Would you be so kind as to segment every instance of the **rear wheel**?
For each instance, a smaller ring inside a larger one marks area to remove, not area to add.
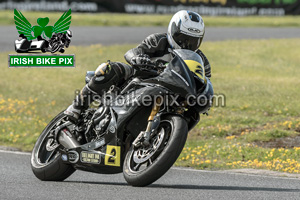
[[[132,146],[129,150],[125,158],[123,167],[123,171],[124,177],[129,184],[135,186],[145,186],[151,184],[165,174],[174,163],[176,161],[182,150],[186,141],[188,131],[188,127],[186,121],[182,118],[178,116],[174,115],[170,115],[163,118],[162,119],[157,132],[153,134],[150,140],[151,145],[148,147],[140,147],[136,149]]]
[[[59,143],[58,145],[53,138],[53,132],[56,127],[66,122],[66,117],[62,112],[52,120],[43,131],[36,142],[32,152],[31,159],[31,164],[32,170],[36,177],[44,181],[62,181],[71,175],[75,170],[71,165],[66,164],[62,162],[61,156],[58,150]]]

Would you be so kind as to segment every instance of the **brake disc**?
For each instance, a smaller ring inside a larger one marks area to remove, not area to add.
[[[163,142],[165,134],[165,131],[163,127],[160,132],[155,136],[151,140],[153,141],[149,147],[141,147],[134,151],[133,157],[133,161],[136,163],[143,163],[145,162],[153,156],[157,151]]]

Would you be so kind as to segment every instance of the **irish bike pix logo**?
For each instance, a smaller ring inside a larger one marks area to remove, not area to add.
[[[69,29],[71,24],[71,8],[67,11],[55,22],[53,26],[49,25],[49,18],[47,17],[37,19],[37,24],[33,25],[28,21],[21,11],[14,9],[14,19],[17,31],[19,35],[19,39],[15,40],[14,46],[15,50],[18,54],[9,54],[9,67],[13,68],[18,67],[75,67],[75,56],[72,54],[66,55],[62,54],[65,52],[65,48],[68,48],[71,42],[72,35],[72,31]]]

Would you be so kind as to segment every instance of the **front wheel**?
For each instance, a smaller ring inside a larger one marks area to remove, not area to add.
[[[36,142],[32,152],[31,159],[31,164],[32,170],[36,177],[41,180],[46,181],[62,181],[71,175],[75,170],[71,165],[65,164],[62,161],[61,156],[58,150],[58,146],[59,146],[51,136],[56,127],[66,122],[67,120],[65,115],[62,112],[54,118],[47,126],[43,131]]]
[[[185,144],[187,136],[188,131],[188,127],[186,121],[182,117],[174,115],[170,115],[163,117],[159,126],[156,133],[151,137],[150,142],[150,146],[146,147],[140,147],[136,149],[132,145],[127,154],[124,161],[123,170],[124,177],[127,182],[131,185],[136,186],[144,186],[148,185],[152,183],[158,179],[167,172],[177,159],[181,152]]]

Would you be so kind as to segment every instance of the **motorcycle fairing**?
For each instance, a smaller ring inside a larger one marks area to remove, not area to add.
[[[146,79],[145,82],[159,84],[167,88],[175,93],[179,94],[183,97],[190,95],[196,95],[196,88],[195,84],[194,75],[192,71],[194,66],[191,65],[191,70],[185,61],[185,60],[189,60],[188,64],[191,64],[190,62],[191,60],[199,64],[199,66],[203,66],[203,62],[200,56],[193,51],[180,49],[173,51],[175,56],[166,67],[164,71],[158,76],[154,78]]]
[[[198,54],[193,51],[185,49],[176,49],[178,50],[174,50],[174,51],[178,57],[182,58],[187,66],[188,66],[189,70],[195,74],[197,76],[205,83],[206,83],[205,73],[204,64],[202,59],[199,54]]]
[[[202,64],[194,60],[184,60],[184,61],[187,65],[189,67],[190,71],[194,72],[201,80],[205,82],[206,81],[205,76],[205,71],[203,65],[200,65]]]
[[[119,132],[122,133],[121,135],[118,135],[118,137],[122,137],[123,131],[122,129],[125,129],[131,133],[135,138],[139,133],[141,128],[145,129],[145,124],[147,124],[147,118],[148,118],[152,108],[152,103],[148,106],[143,106],[143,101],[146,96],[155,97],[154,95],[158,95],[163,96],[168,93],[167,89],[153,84],[144,85],[143,82],[136,87],[141,87],[141,88],[134,90],[123,95],[126,100],[125,104],[121,106],[112,106],[113,111],[116,113],[117,123],[116,125]],[[130,122],[140,111],[142,113],[140,117],[136,123],[133,127],[129,127]],[[134,103],[134,105],[131,104]]]
[[[109,174],[118,173],[122,172],[122,158],[124,154],[123,134],[125,130],[131,133],[134,137],[145,128],[145,124],[153,106],[151,105],[147,107],[143,106],[127,106],[126,103],[122,106],[112,105],[109,109],[112,118],[107,128],[108,132],[100,139],[83,145],[68,152],[61,151],[61,155],[65,157],[63,161],[67,163],[72,164],[74,168],[86,171]],[[143,87],[124,95],[127,102],[135,101],[137,97],[137,103],[142,103],[143,96],[148,95],[160,94],[163,95],[168,91],[161,87],[154,85],[147,85],[147,87]],[[134,127],[129,124],[138,112],[143,114],[138,120]],[[78,156],[75,162],[70,161],[70,157]],[[83,158],[83,154],[88,156]],[[95,159],[96,155],[98,159]]]

